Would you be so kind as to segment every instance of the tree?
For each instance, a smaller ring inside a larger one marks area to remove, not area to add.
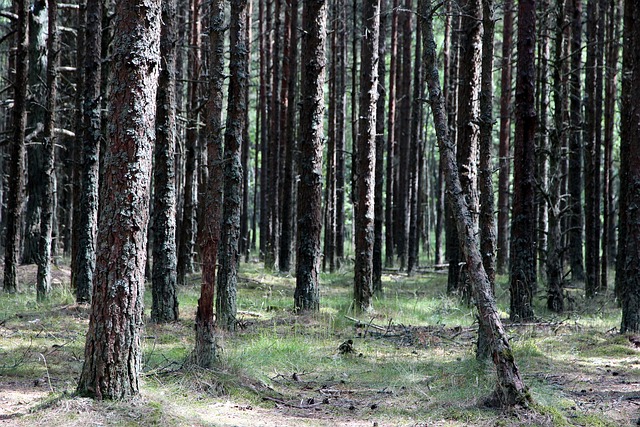
[[[360,311],[367,311],[371,309],[371,300],[373,293],[373,259],[374,237],[374,198],[376,155],[376,111],[378,95],[378,65],[380,0],[365,0],[363,7],[363,26],[360,75],[360,89],[358,150],[357,201],[355,215],[355,261],[354,294],[355,310]]]
[[[521,0],[518,9],[518,30],[517,51],[518,55],[515,106],[514,176],[513,183],[514,192],[511,225],[510,270],[511,313],[511,320],[526,320],[533,318],[533,291],[536,279],[535,238],[536,212],[534,208],[535,192],[535,138],[536,122],[535,99],[535,29],[536,25],[535,0]]]
[[[155,135],[154,131],[157,81],[159,67],[160,15],[160,1],[123,0],[116,4],[116,14],[114,18],[113,65],[114,81],[110,92],[109,144],[105,153],[98,232],[97,265],[89,325],[85,347],[85,357],[77,393],[99,399],[120,399],[139,394],[138,376],[141,366],[141,331],[143,320],[144,271],[146,258],[147,230],[152,151]]]
[[[496,267],[498,273],[505,274],[508,262],[508,236],[510,197],[509,187],[510,169],[510,161],[509,157],[510,149],[511,122],[512,67],[511,63],[513,39],[513,0],[505,0],[503,7],[504,11],[503,26],[501,70],[500,121],[498,202],[497,237],[497,250]]]
[[[247,0],[231,0],[230,39],[230,77],[227,116],[224,139],[224,195],[222,219],[220,262],[220,267],[217,283],[216,308],[217,320],[217,326],[226,330],[236,330],[236,297],[238,258],[242,188],[242,169],[240,159],[243,133],[245,124],[245,112],[247,105],[245,86],[247,82],[246,67],[248,59],[249,42],[246,38],[246,10]]]
[[[159,76],[156,113],[156,142],[154,154],[153,205],[152,232],[153,230],[152,267],[152,301],[151,320],[158,323],[176,321],[179,315],[176,291],[177,274],[176,231],[175,152],[176,130],[176,100],[175,96],[176,84],[176,58],[177,42],[176,13],[177,5],[176,0],[162,1],[162,23],[160,50],[162,65]]]
[[[17,284],[16,269],[18,264],[20,228],[22,214],[24,177],[26,111],[28,68],[28,50],[29,46],[28,33],[28,2],[24,0],[16,0],[17,18],[16,23],[16,40],[15,79],[13,83],[14,103],[12,114],[12,129],[11,164],[9,172],[7,203],[7,217],[5,239],[4,277],[3,288],[5,292],[13,293],[17,292]]]
[[[621,333],[632,332],[640,332],[640,257],[640,175],[640,135],[637,130],[640,107],[637,100],[640,95],[640,5],[634,1],[625,1],[624,7],[623,54],[621,114],[621,131],[620,202],[619,229],[620,243],[617,271],[624,274],[616,275],[620,291],[622,310]]]
[[[100,0],[88,0],[86,14],[85,44],[84,63],[84,90],[83,95],[81,139],[82,143],[81,160],[82,158],[78,225],[76,231],[78,242],[74,274],[76,289],[76,302],[81,303],[91,303],[96,259],[96,241],[98,206],[99,172],[99,155],[101,135],[101,86],[102,58],[101,54],[102,36],[102,6]]]
[[[220,239],[223,196],[223,149],[222,126],[224,67],[224,0],[217,0],[211,3],[209,11],[209,42],[210,48],[208,61],[210,77],[209,82],[209,95],[206,113],[207,117],[206,137],[209,174],[206,192],[203,199],[205,213],[203,223],[199,230],[202,259],[202,282],[195,323],[196,337],[192,360],[194,364],[204,368],[212,367],[217,357],[217,338],[214,327],[214,294],[216,282],[216,271]]]
[[[47,91],[45,121],[44,126],[43,191],[40,224],[40,244],[38,260],[37,285],[37,299],[41,301],[47,298],[51,291],[51,271],[52,233],[53,226],[55,173],[54,169],[56,141],[55,134],[58,71],[59,51],[59,37],[57,21],[57,0],[48,0],[48,22],[46,87]]]
[[[326,23],[326,0],[308,0],[303,3],[302,27],[307,31],[302,38],[301,58],[302,69],[301,96],[299,173],[300,177],[298,193],[297,216],[298,220],[297,237],[296,287],[294,297],[294,308],[298,311],[319,311],[319,290],[320,236],[322,224],[321,205],[323,124],[322,119],[324,112],[324,90]]]
[[[493,403],[506,407],[519,405],[526,406],[531,400],[514,359],[506,333],[502,325],[491,289],[491,285],[483,265],[472,217],[462,189],[455,157],[455,147],[448,133],[448,121],[446,115],[445,100],[441,91],[436,63],[436,46],[433,33],[432,21],[433,9],[427,8],[428,0],[421,0],[422,4],[420,8],[423,28],[424,60],[431,108],[443,165],[450,197],[450,205],[455,218],[463,253],[467,264],[473,292],[479,313],[480,328],[485,329],[485,335],[491,338],[491,353],[497,372],[497,386],[492,397]]]

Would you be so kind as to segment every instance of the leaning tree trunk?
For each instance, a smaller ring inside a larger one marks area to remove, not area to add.
[[[43,192],[40,223],[40,244],[38,260],[37,285],[36,285],[38,301],[43,301],[48,297],[51,291],[51,263],[53,216],[54,211],[55,163],[55,113],[57,97],[57,88],[59,52],[59,35],[57,25],[57,0],[48,0],[48,24],[46,86],[47,92],[44,131]]]
[[[374,197],[376,154],[376,105],[378,97],[378,57],[380,0],[365,0],[363,7],[363,26],[360,75],[360,88],[357,161],[358,180],[357,187],[357,205],[355,221],[355,253],[354,302],[356,311],[367,311],[372,308],[371,301],[373,294],[373,260],[374,238]]]
[[[224,139],[224,194],[221,237],[220,268],[217,280],[216,310],[217,326],[226,330],[235,330],[237,325],[236,318],[237,304],[236,299],[238,259],[238,251],[242,188],[242,169],[240,160],[242,140],[245,123],[245,112],[247,105],[245,86],[247,82],[247,77],[245,73],[248,56],[249,42],[246,38],[246,8],[247,0],[231,0],[230,40],[230,77],[227,116]]]
[[[324,111],[324,91],[326,20],[326,0],[309,0],[303,3],[303,15],[302,26],[307,31],[302,41],[302,72],[301,97],[299,173],[300,177],[298,193],[298,211],[296,285],[294,300],[294,308],[298,311],[319,311],[319,290],[320,236],[322,224],[321,207],[321,180],[323,129],[322,119]]]
[[[514,359],[508,338],[502,324],[491,289],[491,284],[484,268],[472,216],[461,186],[455,155],[455,146],[449,136],[445,104],[440,87],[436,58],[436,46],[433,33],[432,22],[433,10],[428,10],[424,7],[428,0],[422,0],[424,6],[420,8],[422,13],[424,60],[431,107],[441,155],[444,160],[443,165],[449,191],[451,208],[455,218],[463,253],[468,266],[468,273],[471,280],[472,288],[479,314],[480,328],[484,329],[486,336],[492,337],[491,344],[492,356],[497,372],[497,387],[493,395],[494,403],[506,407],[519,405],[526,406],[531,399]]]
[[[16,0],[17,18],[16,50],[14,92],[14,99],[12,123],[13,127],[11,153],[11,164],[9,172],[7,203],[7,217],[5,237],[4,276],[3,288],[5,292],[12,293],[17,292],[17,278],[16,271],[18,263],[20,243],[19,239],[23,200],[25,143],[26,113],[28,62],[28,48],[29,44],[27,32],[28,24],[27,20],[29,3],[25,0]]]
[[[152,300],[151,321],[159,323],[179,320],[178,303],[176,291],[177,280],[176,227],[175,157],[176,129],[176,60],[177,38],[176,16],[177,0],[167,0],[162,2],[162,11],[161,50],[162,66],[159,77],[156,112],[157,119],[156,126],[157,139],[154,153],[153,210],[152,227],[153,237],[152,260]]]
[[[79,394],[101,399],[120,399],[139,394],[139,375],[142,361],[141,332],[143,321],[144,272],[146,260],[147,231],[152,152],[155,135],[154,129],[157,81],[159,67],[160,13],[160,1],[123,0],[117,3],[114,21],[113,60],[113,83],[110,96],[110,125],[109,144],[105,153],[99,218],[97,267],[89,325],[85,348],[85,359],[77,390]]]
[[[82,129],[82,145],[81,188],[78,224],[74,227],[78,237],[78,244],[74,275],[76,286],[76,302],[81,303],[87,303],[91,301],[96,259],[96,240],[98,205],[99,171],[99,156],[101,133],[101,69],[102,57],[101,53],[102,39],[102,6],[100,0],[88,0],[86,13],[87,29],[85,33],[85,43],[86,49],[84,57],[84,83]]]
[[[195,329],[196,333],[195,346],[191,361],[202,368],[209,368],[217,361],[217,338],[214,327],[214,314],[213,310],[217,263],[221,224],[223,193],[223,152],[222,125],[224,66],[224,0],[216,0],[210,4],[209,39],[210,48],[209,57],[209,95],[207,109],[207,124],[206,128],[207,154],[209,173],[207,188],[203,201],[205,214],[204,221],[200,230],[200,240],[203,266],[201,290],[196,314]]]

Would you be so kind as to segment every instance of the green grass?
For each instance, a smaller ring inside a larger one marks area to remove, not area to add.
[[[374,299],[374,312],[357,315],[351,311],[352,274],[346,266],[334,274],[321,274],[321,312],[299,316],[292,313],[295,280],[290,275],[266,273],[260,264],[243,264],[239,280],[238,306],[242,327],[237,334],[224,336],[221,366],[210,371],[182,367],[193,346],[194,315],[199,293],[199,276],[195,274],[179,292],[181,321],[164,325],[147,324],[144,331],[142,397],[131,402],[92,402],[72,396],[82,363],[89,308],[76,306],[67,286],[57,286],[48,302],[36,303],[33,289],[13,295],[0,294],[0,386],[5,390],[38,391],[27,404],[32,411],[13,418],[20,425],[54,425],[100,423],[107,417],[113,425],[225,425],[225,417],[231,417],[228,425],[252,425],[258,420],[285,425],[330,425],[334,422],[388,425],[493,425],[605,426],[620,425],[615,410],[597,387],[607,387],[619,397],[625,392],[612,371],[631,377],[639,374],[638,351],[614,331],[619,321],[619,309],[604,297],[592,303],[579,298],[578,290],[575,310],[560,317],[546,311],[543,297],[535,300],[539,324],[507,326],[517,363],[536,403],[525,413],[510,414],[483,408],[481,403],[494,390],[495,372],[492,364],[475,360],[474,348],[476,316],[473,309],[446,294],[446,274],[426,274],[409,277],[400,274],[384,275],[384,294]],[[499,276],[496,291],[500,316],[507,318],[509,293],[507,279]],[[347,339],[353,339],[354,354],[340,354],[337,347]],[[390,329],[386,334],[372,326],[357,327],[347,316],[359,318],[363,323]],[[581,396],[584,388],[597,397],[596,404]],[[145,299],[147,316],[151,301],[148,286]]]

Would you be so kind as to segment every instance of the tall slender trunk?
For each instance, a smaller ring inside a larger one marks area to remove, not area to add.
[[[256,187],[249,185],[250,168],[249,163],[251,144],[248,125],[249,121],[250,95],[249,97],[250,84],[245,86],[245,98],[247,101],[247,108],[245,114],[245,121],[246,125],[243,134],[243,141],[246,142],[242,145],[241,162],[243,173],[242,211],[240,221],[240,234],[239,251],[241,255],[245,257],[245,262],[249,262],[250,248],[249,221],[249,199],[251,189]],[[245,26],[247,34],[246,35],[247,40],[251,43],[252,37],[252,23],[253,1],[248,0],[246,17],[247,21]],[[247,69],[245,71],[248,79],[251,75],[251,47],[248,51]]]
[[[291,250],[293,234],[292,213],[294,178],[294,154],[296,142],[296,116],[297,108],[296,103],[298,75],[298,0],[290,0],[288,10],[290,17],[290,47],[289,58],[288,105],[286,121],[287,132],[286,137],[285,159],[283,181],[283,190],[281,219],[282,229],[280,246],[279,267],[281,271],[289,271],[291,267]]]
[[[510,197],[509,185],[510,179],[510,157],[512,86],[512,67],[511,63],[513,40],[513,0],[505,0],[504,5],[501,71],[500,120],[499,170],[498,197],[497,246],[496,268],[498,273],[502,274],[506,273],[509,255],[508,248]]]
[[[48,0],[47,4],[48,8],[47,66],[46,73],[46,85],[47,91],[45,121],[44,126],[43,193],[40,223],[40,244],[38,260],[37,283],[36,287],[38,302],[47,299],[51,291],[51,261],[53,220],[55,197],[54,191],[55,185],[55,148],[56,144],[55,131],[56,118],[55,114],[57,99],[57,89],[59,54],[59,37],[57,21],[57,0]]]
[[[339,25],[337,38],[336,93],[338,96],[336,100],[336,205],[336,246],[335,251],[337,267],[340,267],[344,259],[345,213],[344,205],[345,197],[345,148],[346,126],[346,57],[347,53],[346,40],[346,12],[344,0],[337,0],[337,14],[336,18]]]
[[[580,75],[582,50],[581,49],[582,23],[582,0],[572,0],[572,25],[570,90],[570,129],[571,137],[569,143],[568,185],[570,214],[568,224],[568,250],[572,281],[585,281],[585,276],[583,258],[583,218],[581,198],[582,186],[582,116],[581,112],[582,106],[581,79]]]
[[[302,70],[301,97],[299,173],[300,177],[297,207],[298,225],[297,234],[296,281],[294,297],[294,308],[298,311],[319,311],[319,303],[320,236],[322,223],[321,212],[321,174],[323,133],[322,120],[324,109],[324,88],[326,24],[326,0],[308,0],[303,3],[303,12],[302,27],[306,29],[306,33],[302,40]]]
[[[216,281],[216,272],[220,239],[223,196],[223,148],[222,125],[224,66],[224,35],[225,29],[224,0],[216,0],[211,3],[209,11],[209,42],[210,48],[208,61],[209,75],[209,96],[206,110],[207,122],[205,138],[206,138],[209,175],[206,192],[203,200],[205,215],[203,216],[204,222],[199,232],[203,265],[202,270],[202,281],[195,323],[195,346],[192,355],[193,364],[209,369],[216,362],[219,355],[217,351],[218,339],[214,327],[214,296]]]
[[[357,171],[358,184],[357,205],[355,221],[356,238],[354,278],[354,303],[356,311],[367,311],[372,308],[373,284],[374,217],[374,196],[376,157],[376,114],[378,95],[378,63],[380,8],[380,0],[365,0],[362,13],[363,24],[360,77],[359,125]]]
[[[29,47],[28,32],[28,13],[29,3],[25,0],[16,0],[17,24],[15,66],[15,79],[13,84],[14,98],[12,125],[12,139],[8,185],[7,206],[7,216],[5,236],[4,273],[3,290],[11,294],[17,292],[17,276],[16,271],[19,260],[20,236],[20,229],[22,213],[24,181],[26,111],[28,76],[28,51]]]
[[[387,25],[389,13],[389,0],[382,0],[380,4],[379,42],[378,47],[378,97],[376,109],[376,157],[375,178],[374,211],[374,238],[373,261],[373,288],[374,294],[380,294],[382,291],[382,262],[383,240],[384,207],[383,202],[384,176],[384,163],[385,141],[384,135],[385,127],[386,89],[385,83],[386,71],[386,43]]]
[[[392,19],[391,24],[390,59],[389,86],[389,97],[387,132],[387,147],[386,182],[385,191],[386,195],[385,204],[385,267],[392,267],[394,263],[394,232],[393,227],[394,221],[393,192],[395,184],[395,170],[394,165],[396,140],[395,139],[396,97],[396,83],[398,71],[397,61],[398,51],[398,14],[399,0],[393,0]]]
[[[159,76],[156,112],[156,143],[154,155],[154,170],[152,224],[153,238],[152,257],[153,261],[152,272],[152,301],[151,320],[158,323],[178,320],[178,303],[176,291],[177,274],[176,233],[175,154],[176,130],[176,61],[177,39],[176,16],[177,4],[176,0],[167,0],[162,2],[162,23],[160,50],[162,65]]]
[[[518,55],[515,102],[516,121],[514,147],[514,171],[513,186],[519,190],[514,193],[511,225],[510,274],[511,309],[510,316],[511,320],[527,320],[533,318],[533,291],[536,278],[535,245],[535,229],[536,221],[534,205],[535,195],[535,141],[536,119],[534,85],[535,79],[535,54],[536,0],[520,0],[518,12],[518,34],[517,51]]]
[[[245,124],[245,112],[247,105],[245,86],[248,82],[245,72],[248,59],[249,42],[246,38],[246,10],[247,0],[231,0],[231,18],[229,26],[230,36],[230,74],[228,104],[224,140],[224,194],[222,220],[220,260],[220,268],[217,280],[216,309],[216,318],[217,326],[226,330],[236,330],[237,295],[238,251],[242,189],[242,169],[240,159],[242,140]]]

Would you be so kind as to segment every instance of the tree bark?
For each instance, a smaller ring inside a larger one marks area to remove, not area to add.
[[[162,22],[160,50],[162,65],[159,76],[156,113],[156,145],[154,151],[153,210],[152,226],[153,236],[152,261],[152,300],[151,321],[158,323],[176,321],[179,315],[176,287],[177,283],[176,224],[175,161],[176,119],[176,61],[177,39],[176,17],[177,5],[176,0],[164,0],[162,4]]]
[[[640,181],[640,135],[637,128],[640,115],[640,106],[637,101],[640,94],[640,20],[640,4],[627,0],[624,4],[624,27],[621,114],[621,124],[620,217],[620,245],[617,272],[624,272],[617,278],[620,291],[622,310],[621,333],[640,332]]]
[[[519,191],[514,192],[511,226],[510,273],[511,310],[510,315],[511,320],[527,320],[533,318],[533,292],[536,279],[535,244],[535,233],[536,219],[534,206],[535,196],[535,140],[536,122],[535,99],[535,33],[536,19],[535,0],[521,0],[519,4],[518,17],[518,35],[517,50],[518,56],[515,103],[516,119],[514,153],[514,168],[513,187]]]
[[[378,63],[380,8],[380,0],[365,0],[363,6],[363,25],[360,76],[360,83],[358,152],[358,184],[357,205],[355,221],[355,254],[354,301],[356,311],[368,311],[372,308],[373,284],[374,215],[374,196],[376,157],[376,111],[378,96]]]
[[[509,256],[508,249],[510,199],[511,199],[509,188],[510,176],[510,150],[511,128],[512,80],[512,67],[511,63],[513,39],[513,0],[505,0],[504,5],[501,71],[500,120],[499,166],[497,240],[497,246],[496,269],[499,274],[506,274]]]
[[[28,81],[28,52],[29,48],[28,31],[28,13],[29,3],[25,0],[16,0],[17,18],[15,69],[15,79],[13,83],[14,95],[14,102],[12,114],[12,141],[10,159],[11,159],[8,182],[7,207],[7,216],[5,238],[4,273],[3,290],[8,293],[17,293],[17,276],[16,271],[19,260],[20,236],[20,230],[22,214],[24,181],[25,141],[27,89]]]
[[[42,301],[48,298],[51,291],[51,267],[52,237],[55,196],[54,190],[55,186],[55,151],[56,143],[55,130],[56,118],[55,114],[57,99],[57,88],[59,53],[59,37],[57,21],[57,0],[48,0],[48,23],[46,85],[47,94],[46,99],[46,108],[44,128],[43,191],[40,224],[40,244],[38,260],[37,283],[37,300]]]
[[[110,127],[109,144],[105,154],[99,218],[97,267],[89,325],[85,348],[85,359],[77,390],[79,394],[101,399],[121,399],[138,394],[142,352],[140,334],[143,322],[144,269],[146,258],[147,230],[152,151],[155,135],[154,129],[157,82],[159,65],[160,1],[125,0],[117,3],[114,21],[113,60],[114,79],[110,96]]]
[[[102,7],[99,1],[93,0],[88,0],[86,14],[87,24],[85,36],[84,73],[84,80],[82,132],[82,158],[81,187],[79,221],[76,231],[78,236],[78,248],[75,264],[76,302],[81,303],[91,303],[93,283],[95,272],[99,177],[98,173],[101,132],[101,86]]]
[[[231,74],[230,78],[226,125],[224,139],[224,195],[222,219],[220,262],[216,300],[216,321],[219,328],[232,331],[236,329],[238,250],[242,188],[242,169],[240,159],[243,132],[245,124],[245,112],[247,105],[245,87],[247,83],[246,67],[248,59],[248,42],[245,29],[247,0],[231,0],[230,40],[230,66]]]
[[[294,308],[298,311],[319,311],[319,292],[320,234],[322,225],[321,208],[321,178],[323,129],[324,97],[325,51],[326,27],[326,0],[308,0],[303,3],[303,14],[302,27],[307,30],[302,39],[302,72],[301,99],[299,172],[300,176],[298,199],[298,212],[296,282],[296,288],[294,296]]]
[[[338,94],[336,108],[336,222],[336,246],[335,250],[336,260],[336,265],[338,268],[342,265],[344,256],[345,224],[345,214],[344,210],[345,192],[345,140],[346,118],[346,56],[347,52],[346,43],[346,12],[344,0],[337,0],[337,10],[338,14],[337,19],[339,25],[338,29],[337,50],[337,60],[336,73],[337,77],[336,86],[336,93]]]
[[[434,11],[425,9],[426,0],[422,0],[423,5],[420,9],[422,13],[424,60],[431,107],[441,155],[444,159],[443,165],[449,191],[450,203],[456,222],[462,249],[467,263],[473,291],[480,317],[480,327],[484,329],[487,336],[492,337],[491,347],[493,360],[496,367],[498,382],[491,402],[504,407],[509,407],[518,405],[527,406],[531,399],[514,359],[506,333],[502,325],[491,290],[491,286],[483,265],[472,217],[461,184],[455,157],[455,147],[449,136],[444,97],[441,92],[436,61],[436,50],[431,19]]]
[[[209,59],[209,96],[206,112],[207,116],[206,137],[209,175],[206,192],[203,200],[205,213],[200,233],[201,250],[203,263],[201,288],[196,315],[195,329],[196,333],[195,346],[192,356],[193,363],[204,368],[209,368],[215,364],[219,355],[217,351],[218,339],[215,331],[213,306],[216,281],[216,272],[220,239],[223,196],[223,148],[222,125],[224,67],[224,37],[225,25],[223,0],[212,1],[209,11],[209,42],[210,46]]]

